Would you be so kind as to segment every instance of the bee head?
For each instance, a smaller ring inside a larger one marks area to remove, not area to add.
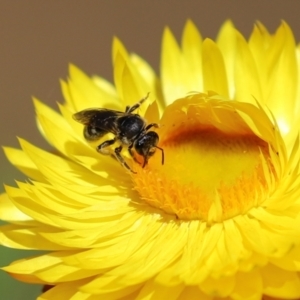
[[[149,131],[143,135],[135,141],[134,147],[136,151],[139,155],[143,156],[144,159],[143,168],[145,167],[147,163],[149,158],[155,154],[156,149],[160,149],[162,152],[162,164],[164,164],[164,153],[163,149],[157,146],[157,145],[159,141],[159,137],[157,133],[153,131]]]

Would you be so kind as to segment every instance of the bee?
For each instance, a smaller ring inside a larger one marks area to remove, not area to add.
[[[158,134],[154,131],[150,131],[151,128],[157,128],[160,126],[156,123],[147,124],[146,120],[139,115],[140,114],[132,113],[139,108],[148,98],[149,92],[148,95],[132,106],[127,106],[124,112],[102,108],[91,108],[78,112],[73,115],[73,119],[84,125],[83,135],[86,140],[91,142],[96,141],[109,133],[114,134],[114,138],[103,142],[95,148],[100,154],[108,154],[110,153],[107,148],[118,141],[121,145],[114,149],[114,155],[121,165],[131,172],[136,173],[130,168],[121,154],[124,145],[127,147],[129,153],[137,163],[133,150],[143,157],[143,168],[147,165],[149,158],[154,155],[157,148],[162,152],[162,166],[164,163],[164,150],[157,146],[159,139]]]

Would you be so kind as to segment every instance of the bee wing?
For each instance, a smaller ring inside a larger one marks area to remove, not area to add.
[[[108,111],[107,109],[95,108],[89,108],[76,113],[72,116],[74,120],[82,124],[86,125],[90,124],[91,120],[96,116],[101,115],[107,111]]]
[[[76,113],[73,115],[73,119],[78,122],[85,125],[94,125],[101,128],[103,124],[106,127],[104,124],[105,123],[109,120],[112,120],[121,116],[125,114],[122,112],[112,110],[103,108],[89,108]]]

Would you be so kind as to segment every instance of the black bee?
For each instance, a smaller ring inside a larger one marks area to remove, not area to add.
[[[135,151],[144,158],[142,167],[144,168],[148,162],[149,158],[155,153],[156,148],[162,151],[162,164],[164,164],[164,150],[156,145],[159,143],[159,137],[157,133],[153,131],[149,131],[150,127],[159,128],[158,124],[154,123],[147,124],[145,120],[138,114],[133,114],[133,112],[141,106],[144,101],[148,98],[148,95],[132,106],[127,106],[125,112],[118,111],[102,108],[96,108],[86,109],[73,115],[73,119],[84,125],[84,136],[87,141],[96,141],[108,133],[112,133],[116,136],[113,139],[105,141],[97,146],[96,150],[102,154],[109,154],[109,152],[106,148],[118,141],[122,144],[114,149],[114,153],[117,160],[127,169],[134,173],[123,158],[121,152],[124,145],[128,147],[129,154],[136,160],[132,149],[134,148]]]

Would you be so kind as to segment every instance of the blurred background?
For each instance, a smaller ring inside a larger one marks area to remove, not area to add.
[[[159,74],[161,36],[164,28],[167,24],[179,40],[184,24],[188,18],[192,19],[201,31],[203,37],[215,38],[219,28],[226,19],[230,18],[241,32],[248,37],[256,20],[260,20],[273,33],[282,20],[286,20],[293,30],[298,43],[300,39],[299,19],[300,0],[254,0],[250,1],[230,0],[151,0],[103,1],[96,0],[82,1],[67,0],[57,1],[48,1],[32,0],[22,1],[0,0],[0,145],[18,147],[17,136],[24,138],[34,144],[47,149],[48,145],[40,135],[36,127],[33,107],[31,97],[35,96],[53,108],[57,107],[57,101],[63,101],[60,91],[59,78],[66,78],[70,61],[90,75],[98,74],[112,82],[111,45],[113,36],[119,37],[130,51],[137,53],[148,61]],[[41,287],[22,284],[0,271],[0,300],[34,300],[40,293]],[[2,151],[0,151],[0,182],[13,185],[15,179],[21,180],[26,179],[8,163]],[[20,257],[32,255],[32,252],[22,252],[0,247],[0,267],[5,265]],[[4,191],[1,184],[0,192]]]

